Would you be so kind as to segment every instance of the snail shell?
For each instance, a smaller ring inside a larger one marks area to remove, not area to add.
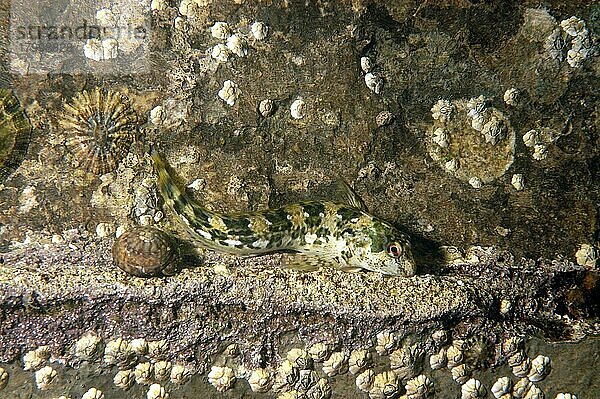
[[[146,226],[131,229],[120,236],[115,242],[112,249],[113,262],[121,269],[128,273],[139,277],[168,276],[175,274],[178,270],[178,265],[180,258],[175,239],[169,234],[157,228]]]

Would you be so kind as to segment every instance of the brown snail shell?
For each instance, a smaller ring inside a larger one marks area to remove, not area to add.
[[[173,275],[178,271],[179,267],[180,256],[175,238],[169,234],[155,227],[141,226],[132,229],[122,234],[115,242],[112,249],[113,262],[121,269],[130,274],[140,277],[167,276]]]

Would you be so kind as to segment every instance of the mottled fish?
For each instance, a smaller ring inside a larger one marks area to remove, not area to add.
[[[327,201],[308,201],[262,211],[233,214],[222,214],[208,210],[189,197],[177,186],[168,172],[165,160],[155,151],[152,156],[158,176],[158,185],[165,202],[172,208],[178,217],[188,228],[193,237],[201,246],[221,252],[242,256],[252,256],[280,252],[293,253],[286,266],[308,270],[323,266],[349,271],[364,269],[388,275],[413,276],[416,269],[408,237],[389,224],[361,210],[358,198],[350,199],[351,205]]]

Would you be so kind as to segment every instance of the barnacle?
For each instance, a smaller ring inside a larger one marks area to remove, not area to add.
[[[595,246],[588,244],[581,244],[579,248],[575,254],[576,261],[578,265],[590,268],[594,268],[600,258],[600,251]]]
[[[147,393],[147,399],[168,399],[170,395],[166,392],[164,387],[163,387],[159,384],[152,384],[149,388],[149,389]]]
[[[542,390],[538,387],[534,385],[532,385],[523,398],[524,399],[543,399],[546,397],[545,396]]]
[[[461,399],[479,399],[484,398],[486,394],[486,390],[482,383],[478,380],[472,378],[461,386]]]
[[[159,361],[154,364],[154,372],[155,380],[159,382],[163,381],[169,378],[171,369],[172,366],[170,362],[166,361],[162,360],[164,361]]]
[[[376,74],[372,72],[369,72],[365,74],[364,79],[366,85],[370,90],[376,94],[380,94],[381,90],[383,86],[384,82],[383,78]]]
[[[295,367],[299,369],[308,369],[312,367],[312,359],[308,353],[308,352],[302,349],[298,348],[293,348],[287,353],[286,357],[291,363]]]
[[[447,349],[442,347],[437,353],[431,355],[429,360],[430,366],[432,370],[437,370],[443,368],[447,363]]]
[[[272,387],[273,383],[272,373],[268,370],[264,368],[259,368],[254,370],[253,370],[248,380],[249,384],[253,392],[266,392]]]
[[[575,394],[567,393],[558,393],[555,398],[556,399],[577,399],[577,397]]]
[[[471,376],[471,371],[469,367],[465,364],[461,364],[452,368],[451,371],[452,376],[453,380],[457,382],[459,384],[463,384],[467,382]]]
[[[359,349],[351,352],[348,362],[349,370],[351,373],[355,375],[363,371],[367,367],[368,367],[372,360],[372,354],[367,350],[363,349]]]
[[[57,376],[57,372],[51,366],[46,366],[35,372],[35,378],[38,389],[43,390],[48,389],[50,385],[54,382]]]
[[[126,370],[121,370],[117,372],[113,379],[114,385],[124,390],[128,389],[132,386],[135,381],[135,375],[133,370],[128,369]]]
[[[417,344],[412,345],[408,345],[396,350],[390,354],[390,367],[394,373],[404,380],[415,377],[421,371],[422,367],[421,361],[423,356],[423,352]]]
[[[373,369],[367,369],[361,373],[357,376],[355,382],[358,389],[365,392],[369,392],[373,385],[375,373],[374,373]]]
[[[223,81],[223,87],[218,91],[218,96],[230,106],[233,106],[238,97],[240,96],[241,92],[237,84],[230,80]]]
[[[510,337],[505,340],[502,344],[502,351],[504,355],[508,358],[519,352],[522,352],[524,345],[524,341],[523,337],[516,336]]]
[[[93,387],[86,391],[81,398],[82,399],[104,399],[105,397],[102,391],[98,389]]]
[[[295,390],[291,390],[283,393],[278,396],[277,399],[301,399],[305,398],[305,395]]]
[[[48,346],[40,346],[34,350],[27,352],[23,357],[23,368],[25,371],[32,370],[36,370],[40,369],[43,364],[49,359],[50,355],[50,351]]]
[[[485,139],[485,141],[493,145],[495,145],[500,141],[506,138],[507,129],[503,121],[495,116],[491,116],[489,120],[485,123],[481,132]]]
[[[144,362],[136,365],[134,370],[135,378],[136,382],[141,385],[149,385],[152,383],[153,365],[148,362]]]
[[[304,118],[305,114],[305,108],[306,108],[304,100],[302,98],[298,98],[291,104],[290,109],[290,113],[293,119],[300,119]]]
[[[176,364],[172,367],[170,375],[170,379],[173,384],[181,385],[188,381],[192,375],[192,372],[193,371],[182,365]]]
[[[433,396],[434,392],[434,385],[432,381],[425,375],[420,375],[412,379],[408,380],[405,386],[406,394],[406,399],[423,399],[428,398]]]
[[[371,71],[373,69],[374,65],[373,61],[368,57],[367,56],[363,56],[362,58],[361,56],[360,62],[361,68],[363,72],[367,73]]]
[[[331,387],[327,379],[321,378],[307,391],[306,395],[307,399],[329,399],[331,395]]]
[[[258,108],[259,113],[264,117],[267,117],[273,114],[275,106],[273,101],[269,99],[265,99],[260,102]]]
[[[397,343],[395,335],[389,331],[384,331],[377,334],[376,339],[377,340],[375,348],[378,354],[382,356],[387,355],[395,348]]]
[[[298,381],[294,388],[300,392],[307,392],[310,388],[316,384],[319,379],[318,374],[313,370],[300,370],[299,375]]]
[[[215,387],[217,391],[222,392],[226,391],[232,387],[235,380],[235,376],[231,368],[227,367],[212,366],[210,373],[208,375],[208,382]]]
[[[530,389],[532,387],[532,383],[526,378],[522,378],[514,385],[512,395],[513,393],[513,398],[518,399],[522,399]]]
[[[104,356],[104,362],[108,365],[117,365],[122,370],[130,368],[137,362],[137,355],[133,351],[129,342],[120,338],[116,338],[118,339],[110,341],[106,344]]]
[[[385,399],[394,398],[398,396],[400,390],[401,384],[400,380],[394,372],[390,371],[385,371],[385,372],[378,374],[374,377],[372,389],[369,392],[370,399]]]
[[[442,345],[446,343],[449,338],[449,333],[445,330],[436,330],[431,336],[434,342],[438,345]]]
[[[520,92],[518,89],[514,88],[510,88],[505,91],[503,98],[506,104],[511,106],[515,106],[518,104],[520,97]]]
[[[282,363],[276,370],[275,379],[273,386],[273,390],[281,390],[295,385],[299,378],[299,372],[298,368],[294,367],[293,363],[286,359]]]
[[[215,45],[211,51],[211,57],[221,63],[225,63],[228,61],[231,54],[231,50],[225,45],[221,43],[220,43],[216,45]],[[229,104],[232,105],[234,104]],[[222,98],[221,96],[219,95]]]
[[[179,257],[178,248],[173,237],[159,229],[148,226],[141,226],[132,229],[121,235],[115,242],[112,249],[112,255],[114,263],[121,269],[128,273],[139,277],[168,276],[175,274],[178,269],[179,263]]]
[[[507,377],[501,377],[492,385],[491,390],[491,391],[495,398],[500,398],[504,395],[511,392],[512,385],[512,381]]]
[[[432,117],[437,120],[441,122],[446,122],[450,121],[450,119],[455,109],[454,105],[448,100],[440,99],[434,105],[431,109]]]
[[[7,177],[15,171],[25,156],[31,137],[31,126],[15,94],[10,89],[0,88],[0,182],[4,181]]]
[[[75,355],[82,360],[92,360],[99,356],[101,352],[101,338],[92,332],[88,332],[76,341],[75,348]]]
[[[234,34],[228,37],[226,45],[228,49],[239,57],[243,57],[247,55],[248,51],[247,43],[246,43],[245,39],[240,36],[236,34]]]
[[[537,382],[542,380],[549,374],[551,369],[551,365],[550,358],[542,355],[539,355],[531,361],[531,366],[530,371],[528,375],[528,379],[533,382]]]
[[[258,22],[254,22],[251,26],[251,32],[253,36],[256,40],[264,40],[266,37],[268,33],[268,26],[263,23],[264,22],[256,21]]]
[[[525,187],[525,180],[522,174],[513,174],[512,178],[511,179],[511,183],[515,190],[520,191],[524,189]]]
[[[448,147],[449,143],[449,140],[448,135],[444,129],[440,127],[433,132],[433,139],[432,137],[433,142],[440,146],[444,148]]]
[[[211,35],[215,38],[219,39],[224,40],[231,35],[231,30],[229,26],[226,22],[216,21],[210,29]]]
[[[314,361],[319,363],[325,361],[330,355],[331,350],[327,344],[321,342],[313,345],[307,351]]]
[[[333,352],[327,360],[323,362],[323,370],[326,375],[331,377],[340,374],[345,374],[348,370],[348,354],[345,352]]]
[[[8,383],[9,375],[5,369],[0,367],[0,390],[4,389]]]
[[[137,338],[135,339],[134,339],[130,342],[131,348],[135,353],[141,356],[147,354],[148,350],[148,345],[147,341],[143,338]]]
[[[85,169],[95,174],[104,174],[113,171],[123,157],[127,154],[132,143],[136,140],[138,119],[136,114],[131,107],[129,100],[123,94],[110,90],[97,88],[90,92],[85,90],[74,97],[72,104],[65,103],[64,110],[60,123],[63,128],[73,134],[67,140],[67,145],[74,154],[74,160],[82,162]]]
[[[512,371],[515,376],[520,378],[525,377],[527,376],[531,367],[531,361],[528,357],[524,357],[522,361],[512,366]]]

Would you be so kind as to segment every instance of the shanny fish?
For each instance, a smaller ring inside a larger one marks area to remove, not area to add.
[[[154,150],[152,157],[158,176],[158,186],[166,204],[171,207],[177,216],[187,227],[194,240],[201,246],[221,252],[242,256],[253,256],[274,253],[290,253],[285,266],[305,270],[313,270],[320,267],[331,267],[346,271],[366,270],[394,276],[413,276],[416,271],[409,238],[391,225],[365,212],[361,200],[348,189],[348,204],[325,201],[307,201],[268,210],[244,213],[222,214],[208,210],[188,196],[175,183],[168,171],[165,159]]]

